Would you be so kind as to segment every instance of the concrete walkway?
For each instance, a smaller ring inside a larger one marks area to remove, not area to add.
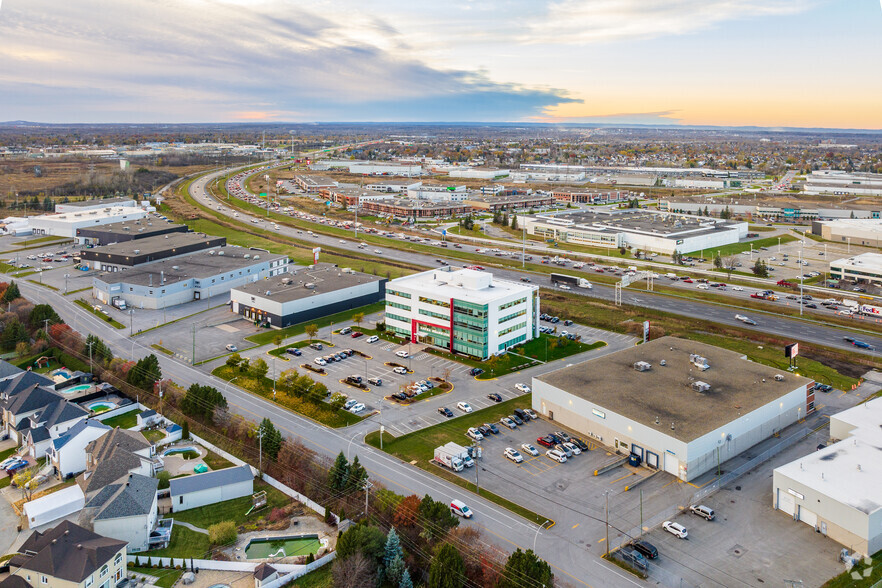
[[[208,535],[208,531],[185,522],[175,520],[174,524],[175,526],[179,525],[189,529],[196,532]]]

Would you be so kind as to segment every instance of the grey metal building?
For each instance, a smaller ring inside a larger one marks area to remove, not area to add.
[[[177,232],[91,248],[83,250],[81,254],[82,260],[93,269],[112,272],[163,259],[175,257],[215,247],[223,248],[226,244],[226,238],[208,236],[203,233],[181,233]]]
[[[75,235],[78,240],[88,245],[101,246],[141,239],[172,233],[184,233],[189,230],[186,225],[170,223],[155,217],[149,217],[131,221],[111,223],[106,225],[78,228]]]

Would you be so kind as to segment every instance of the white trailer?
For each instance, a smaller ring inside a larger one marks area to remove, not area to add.
[[[464,465],[459,456],[446,450],[444,446],[435,449],[434,456],[435,461],[440,465],[447,467],[457,472],[464,470]]]

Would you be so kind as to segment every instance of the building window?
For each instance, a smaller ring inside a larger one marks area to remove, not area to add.
[[[109,571],[109,566],[105,563],[100,569],[99,577],[103,578],[103,577],[107,575]]]
[[[85,588],[90,588],[88,587],[92,586],[94,578],[93,576],[89,576],[85,581],[85,585],[84,583]]]
[[[122,553],[118,553],[115,558],[114,560],[114,564],[118,566],[122,561]]]
[[[42,577],[41,575],[41,583],[44,584],[48,584],[48,580],[47,576],[43,575]]]
[[[401,309],[409,312],[411,311],[411,307],[410,306],[394,302],[388,301],[387,301],[385,306],[389,307]]]

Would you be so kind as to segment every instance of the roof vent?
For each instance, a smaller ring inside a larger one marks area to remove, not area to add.
[[[181,268],[178,266],[172,266],[172,269],[174,270],[178,270]]]
[[[224,251],[220,251],[216,254],[219,256],[221,256],[225,255],[225,252]]]
[[[138,249],[136,249],[132,252],[137,255],[138,254],[140,254],[140,250]]]
[[[701,371],[705,371],[710,367],[705,358],[697,354],[690,354],[690,362],[697,368]]]
[[[782,381],[784,380],[784,376],[780,374],[776,374],[773,378],[777,381]]]
[[[649,371],[653,367],[649,363],[642,361],[638,361],[633,364],[634,369],[639,372]]]
[[[710,390],[710,386],[708,383],[701,381],[696,381],[691,384],[693,390],[700,393],[707,392]]]
[[[665,365],[666,367],[666,360],[662,359],[660,362],[660,365],[664,367]]]

